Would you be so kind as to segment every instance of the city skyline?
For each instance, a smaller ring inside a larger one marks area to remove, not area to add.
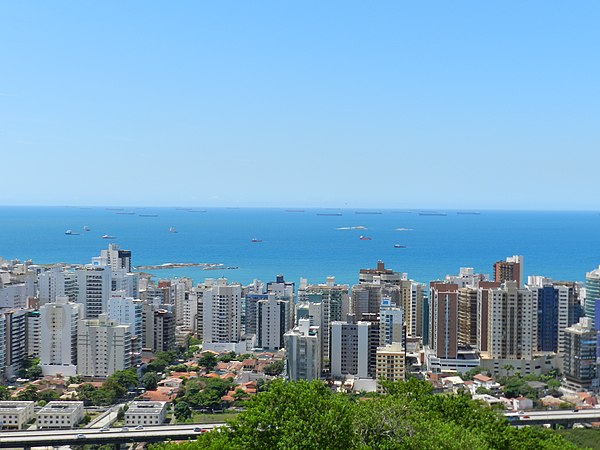
[[[597,210],[593,180],[600,157],[596,151],[599,93],[595,77],[600,63],[593,57],[599,39],[594,27],[599,8],[592,1],[570,5],[442,3],[423,5],[386,2],[368,6],[355,3],[230,5],[184,3],[172,6],[110,3],[84,6],[65,2],[49,4],[2,4],[0,36],[11,45],[2,49],[4,71],[0,79],[0,143],[3,151],[3,182],[10,188],[0,201],[4,205],[201,205],[205,206],[446,208],[552,210]]]

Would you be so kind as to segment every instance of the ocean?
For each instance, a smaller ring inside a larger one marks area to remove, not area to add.
[[[493,263],[512,255],[524,255],[524,275],[541,275],[560,280],[584,281],[586,272],[600,266],[600,215],[596,212],[554,212],[482,211],[477,214],[466,214],[456,211],[444,211],[442,215],[423,215],[416,211],[327,209],[194,208],[0,207],[0,258],[30,260],[38,264],[65,263],[87,263],[111,242],[132,251],[133,266],[183,262],[222,264],[236,269],[203,270],[197,266],[165,270],[145,270],[159,278],[192,277],[196,283],[207,278],[223,277],[246,284],[255,279],[270,281],[281,273],[287,281],[299,282],[300,276],[312,283],[324,282],[327,276],[335,276],[337,283],[357,284],[359,268],[375,267],[378,259],[396,271],[407,272],[410,278],[422,282],[442,278],[447,274],[457,274],[460,267],[473,267],[477,273],[491,273]],[[104,234],[116,239],[101,239]],[[64,233],[69,229],[73,231],[72,236]]]

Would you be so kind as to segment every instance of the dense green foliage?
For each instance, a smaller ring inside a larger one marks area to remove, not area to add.
[[[429,383],[412,379],[402,383],[389,383],[385,385],[388,395],[359,399],[333,392],[319,381],[290,383],[279,380],[271,382],[267,391],[246,402],[247,409],[229,422],[229,427],[201,435],[198,441],[178,445],[164,444],[154,447],[161,450],[224,449],[380,449],[520,449],[565,450],[577,448],[550,430],[531,427],[521,429],[511,428],[502,416],[472,400],[466,395],[432,395]]]
[[[558,430],[557,432],[567,440],[578,446],[582,448],[587,448],[596,450],[600,450],[600,430],[596,429],[590,429],[580,428],[578,429],[568,429]]]
[[[116,372],[106,379],[106,380],[99,389],[89,384],[82,384],[77,391],[79,400],[83,400],[86,405],[111,405],[126,397],[129,390],[138,387],[138,382],[137,373],[135,369],[131,368],[126,370]]]
[[[189,406],[195,409],[214,409],[222,407],[221,397],[226,394],[229,390],[233,388],[233,383],[228,379],[201,377],[202,378],[188,380],[185,386],[185,391],[178,398],[178,402],[183,401]]]
[[[276,376],[282,374],[284,370],[284,364],[283,360],[273,362],[264,368],[264,373],[267,375],[272,376]]]

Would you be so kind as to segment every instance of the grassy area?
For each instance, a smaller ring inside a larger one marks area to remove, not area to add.
[[[191,423],[198,423],[205,424],[218,423],[225,422],[235,417],[239,413],[235,412],[230,412],[213,414],[199,413],[194,412],[192,416]]]
[[[574,429],[567,429],[557,430],[557,432],[567,440],[582,448],[589,449],[600,450],[600,430],[596,429],[578,428]]]

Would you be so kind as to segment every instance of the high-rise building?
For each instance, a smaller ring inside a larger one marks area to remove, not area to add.
[[[433,282],[430,285],[430,322],[429,331],[430,346],[436,357],[440,358],[453,359],[457,357],[458,343],[458,285],[449,283]]]
[[[488,281],[480,281],[477,293],[477,341],[476,348],[481,352],[488,352],[488,337],[489,315],[489,300],[490,290],[496,288],[500,287],[501,283]]]
[[[488,301],[488,354],[490,359],[531,359],[536,348],[537,308],[533,291],[529,289],[518,289],[518,281],[506,281],[499,289],[491,289]]]
[[[40,312],[37,310],[30,310],[27,314],[27,320],[26,318],[27,328],[27,353],[28,357],[32,358],[36,358],[40,356],[41,331],[41,327]]]
[[[478,301],[478,295],[479,289],[474,287],[469,286],[467,287],[460,287],[458,290],[458,344],[464,346],[468,345],[474,348],[477,346],[478,334],[478,313],[477,309]]]
[[[320,326],[321,339],[322,347],[321,354],[324,359],[330,359],[330,322],[335,321],[346,320],[349,310],[349,296],[348,285],[336,285],[334,277],[327,277],[325,284],[320,284],[308,285],[303,282],[299,289],[298,294],[299,303],[308,302],[312,326]]]
[[[351,312],[356,316],[357,320],[363,320],[370,314],[376,314],[379,312],[379,308],[381,304],[382,292],[382,285],[375,283],[366,283],[366,282],[352,287],[351,308]]]
[[[20,370],[24,368],[24,364],[27,356],[27,332],[26,323],[28,310],[22,309],[1,310],[0,315],[3,319],[0,323],[4,322],[4,330],[3,328],[4,340],[0,344],[4,349],[4,375],[8,380],[16,376]]]
[[[365,283],[370,284],[377,280],[382,284],[389,284],[398,285],[403,280],[407,280],[407,275],[404,273],[395,272],[390,269],[386,269],[384,261],[377,261],[377,268],[373,269],[360,269],[359,274],[359,283]]]
[[[77,337],[79,321],[82,315],[82,305],[77,303],[69,302],[69,298],[65,296],[58,296],[54,302],[44,304],[40,308],[40,332],[43,337],[40,347],[40,363],[43,375],[54,375],[61,374],[66,377],[75,375],[77,371]]]
[[[584,309],[585,309],[585,317],[589,318],[593,326],[596,326],[596,322],[595,318],[596,312],[596,304],[597,300],[600,300],[600,265],[598,268],[586,273],[586,293]]]
[[[293,324],[291,320],[293,316],[290,312],[294,307],[290,300],[290,297],[280,295],[274,292],[270,292],[267,299],[259,300],[257,306],[257,346],[266,350],[278,350],[284,347],[284,343],[283,339],[284,333],[291,329]]]
[[[54,302],[57,296],[68,296],[70,301],[77,301],[77,277],[75,273],[67,270],[61,266],[54,266],[39,274],[37,278],[38,282],[38,294],[40,306],[50,302]]]
[[[406,353],[401,343],[392,343],[378,348],[377,351],[376,376],[378,393],[383,391],[380,380],[401,381],[405,380],[406,372],[406,362],[405,364]]]
[[[598,331],[592,327],[591,321],[587,318],[582,318],[579,322],[565,329],[564,357],[563,376],[564,374],[563,386],[577,391],[582,390],[597,390],[598,386],[597,343],[597,339]]]
[[[77,302],[83,305],[84,309],[84,316],[89,319],[96,318],[101,314],[106,312],[111,291],[111,271],[109,267],[105,266],[95,266],[89,265],[76,270],[78,290]]]
[[[111,293],[108,303],[108,315],[109,319],[113,320],[120,324],[131,325],[131,336],[136,338],[134,342],[136,346],[132,347],[132,352],[140,352],[142,347],[143,339],[143,326],[142,301],[127,295],[126,291],[117,291]]]
[[[100,257],[106,259],[108,265],[114,270],[124,269],[128,272],[131,272],[132,268],[131,261],[131,255],[132,255],[130,250],[121,250],[117,244],[112,243],[108,245],[108,250],[101,250],[101,254]]]
[[[369,364],[370,354],[370,342],[371,338],[370,331],[371,323],[361,321],[357,322],[351,321],[346,322],[342,321],[335,321],[331,323],[331,348],[330,373],[333,378],[340,378],[349,375],[365,378],[371,376]]]
[[[494,275],[494,280],[501,283],[507,281],[517,281],[517,288],[522,287],[523,275],[523,257],[515,255],[511,257],[507,257],[505,261],[498,261],[493,265]]]
[[[79,375],[96,378],[105,378],[120,370],[127,370],[131,365],[131,338],[130,325],[123,325],[109,319],[107,314],[100,314],[97,319],[81,320],[78,328],[77,347],[77,371]]]
[[[320,379],[322,368],[321,345],[318,327],[311,327],[309,319],[300,319],[298,326],[284,334],[284,339],[286,354],[287,375],[290,381]]]
[[[393,306],[389,298],[383,298],[381,302],[379,315],[380,327],[379,325],[380,335],[379,345],[382,346],[395,342],[399,342],[405,345],[405,338],[404,309],[402,308]]]
[[[202,339],[204,343],[235,343],[240,342],[241,336],[241,309],[242,305],[241,288],[241,284],[228,284],[225,278],[215,280],[207,279],[203,287],[202,306],[202,324],[203,332]]]

